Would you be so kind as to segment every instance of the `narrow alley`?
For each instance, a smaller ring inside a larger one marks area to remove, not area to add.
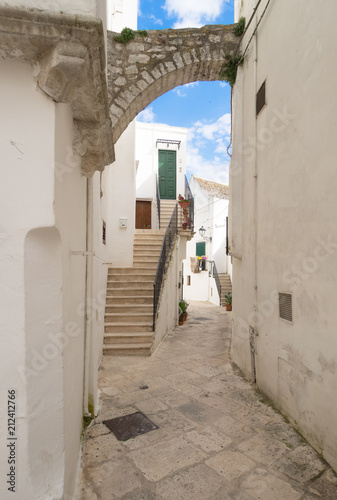
[[[102,401],[101,411],[94,424],[86,432],[82,463],[82,476],[78,500],[108,500],[112,499],[135,500],[310,500],[318,499],[331,500],[337,499],[337,478],[330,468],[301,437],[249,382],[245,380],[230,362],[231,313],[222,308],[206,303],[192,302],[188,310],[189,316],[187,322],[173,331],[151,357],[104,357],[99,376]],[[119,441],[102,421],[130,414],[140,411],[160,428],[126,441]]]

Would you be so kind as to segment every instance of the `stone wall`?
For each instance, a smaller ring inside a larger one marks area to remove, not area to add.
[[[110,112],[113,128],[113,138],[114,144],[130,122],[148,105],[158,97],[177,86],[197,81],[211,81],[220,80],[219,75],[224,63],[226,54],[235,52],[238,45],[238,40],[233,33],[233,25],[213,25],[198,29],[160,30],[147,31],[147,36],[142,36],[141,32],[137,32],[135,38],[126,44],[115,41],[116,33],[108,32],[108,93]]]

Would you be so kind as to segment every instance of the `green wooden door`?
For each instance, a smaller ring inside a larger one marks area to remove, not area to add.
[[[176,199],[176,151],[159,150],[159,164],[158,169],[159,181],[159,185],[160,195],[161,199]]]

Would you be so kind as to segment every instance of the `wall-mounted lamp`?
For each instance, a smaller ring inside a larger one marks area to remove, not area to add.
[[[202,238],[207,241],[212,242],[212,237],[207,237],[205,236],[206,230],[203,226],[199,229],[199,233]]]

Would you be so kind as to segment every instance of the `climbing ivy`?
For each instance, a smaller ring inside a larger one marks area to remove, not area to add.
[[[135,37],[135,32],[130,28],[126,27],[120,32],[122,33],[118,36],[116,36],[115,35],[114,40],[120,43],[126,44],[127,43]]]
[[[243,34],[245,29],[246,21],[245,17],[241,17],[238,22],[235,26],[233,31],[235,36],[237,37],[241,37]]]
[[[148,32],[145,30],[140,30],[137,32],[140,36],[145,37],[149,36],[148,35]]]
[[[238,67],[243,64],[244,59],[240,53],[236,55],[226,54],[225,57],[226,62],[220,73],[220,79],[226,81],[233,87],[235,83],[237,74]]]

